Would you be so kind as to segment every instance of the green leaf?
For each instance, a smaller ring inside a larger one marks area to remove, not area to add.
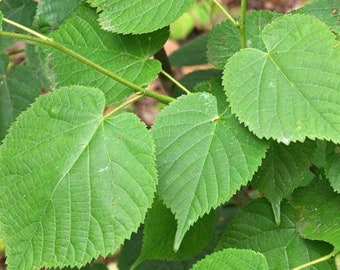
[[[174,101],[159,114],[151,131],[156,144],[157,163],[159,175],[158,193],[160,197],[175,215],[178,225],[174,246],[174,250],[178,249],[186,231],[193,225],[198,218],[229,199],[242,185],[247,183],[259,165],[266,151],[267,146],[265,142],[259,140],[251,134],[232,116],[226,103],[218,110],[216,98],[208,93],[196,93],[181,97]],[[222,88],[217,83],[214,87]]]
[[[41,89],[40,85],[35,79],[29,66],[17,66],[13,68],[10,72],[6,69],[9,63],[9,59],[7,55],[0,55],[0,141],[2,141],[9,127],[16,117],[33,102],[35,98],[39,96]]]
[[[295,12],[303,14],[306,14],[314,16],[325,23],[335,31],[339,33],[340,31],[340,26],[339,21],[340,17],[339,12],[339,0],[314,0],[309,3],[303,7],[295,11]]]
[[[252,185],[257,189],[264,193],[267,199],[272,203],[279,204],[281,200],[291,193],[294,189],[300,185],[305,175],[309,170],[316,146],[315,142],[311,141],[307,141],[303,143],[295,143],[288,146],[274,142],[271,142],[266,158],[263,161],[261,166],[253,178]]]
[[[0,31],[3,31],[2,24],[3,14],[0,10]],[[1,1],[0,0],[0,2],[1,2]]]
[[[25,26],[30,27],[32,24],[37,4],[35,1],[29,0],[4,0],[0,2],[0,9],[4,17],[8,19],[12,20]],[[7,48],[17,40],[7,38],[2,38],[1,36],[0,49],[1,51]],[[3,31],[14,32],[22,32],[22,30],[18,29],[13,26],[8,24],[3,24]]]
[[[190,41],[182,46],[177,50],[169,56],[170,64],[177,67],[188,66],[199,65],[208,63],[207,62],[206,52],[207,42],[207,34],[203,34]]]
[[[175,40],[179,40],[184,39],[192,32],[195,27],[195,21],[193,17],[190,13],[186,12],[180,17],[170,25],[170,39]]]
[[[249,48],[241,51],[229,59],[224,71],[223,82],[233,113],[253,132],[259,137],[272,138],[278,141],[288,144],[293,141],[304,141],[306,137],[313,139],[317,138],[340,142],[340,70],[338,66],[340,59],[340,47],[336,45],[335,37],[323,23],[313,17],[304,15],[286,15],[276,19],[273,23],[265,27],[262,33],[262,39],[266,46],[266,51]]]
[[[99,14],[99,21],[102,28],[108,31],[127,34],[131,33],[138,34],[151,32],[169,25],[173,22],[188,10],[194,2],[194,0],[160,0],[156,1],[134,0],[127,2],[119,0],[87,0],[87,2],[91,4],[91,6],[96,7]]]
[[[240,32],[238,28],[228,20],[220,24],[213,27],[213,28],[209,34],[207,48],[208,46],[207,56],[210,63],[219,68],[223,69],[228,59],[238,51],[241,49],[240,38]],[[262,49],[266,47],[260,37],[260,34],[264,27],[271,22],[280,15],[277,13],[263,10],[261,11],[256,11],[249,13],[246,17],[246,26],[247,46],[253,48]]]
[[[296,220],[294,211],[292,207],[286,203],[283,203],[281,209],[281,221],[280,226],[276,224],[270,204],[264,199],[258,199],[253,201],[248,205],[239,211],[229,224],[218,246],[218,250],[229,248],[251,249],[262,254],[266,257],[268,263],[269,269],[275,269],[280,270],[293,268],[330,253],[333,248],[326,243],[317,241],[311,241],[302,239],[296,230],[295,225]],[[314,269],[333,269],[333,263],[328,261],[316,265]]]
[[[326,160],[325,173],[330,182],[330,183],[334,190],[340,193],[340,145],[330,144],[329,145],[329,153],[327,156]]]
[[[143,244],[141,253],[134,265],[138,265],[143,261],[152,259],[165,260],[185,260],[190,259],[199,253],[207,246],[211,236],[215,219],[215,216],[213,211],[209,214],[204,216],[193,225],[185,236],[178,251],[174,252],[173,247],[173,243],[176,232],[176,221],[174,216],[169,209],[164,206],[162,202],[156,199],[151,209],[148,213],[145,221],[144,230]]]
[[[143,35],[119,35],[106,32],[102,30],[96,22],[97,16],[94,11],[85,6],[81,5],[75,13],[56,31],[51,34],[51,37],[70,49],[75,51],[112,72],[117,74],[129,81],[142,86],[148,85],[157,75],[161,70],[161,64],[157,60],[148,59],[162,47],[168,36],[168,29],[163,29],[154,33]],[[94,87],[99,87],[104,93],[108,104],[118,102],[131,94],[132,90],[114,81],[108,77],[96,71],[75,59],[52,48],[44,48],[49,75],[52,82],[56,87],[77,84]]]
[[[100,255],[104,256],[116,250],[130,234],[138,228],[153,200],[157,179],[154,161],[153,142],[149,132],[136,116],[129,114],[119,114],[115,116],[103,116],[105,101],[103,94],[97,89],[77,86],[63,88],[42,96],[25,112],[15,122],[0,149],[0,225],[5,234],[7,262],[11,269],[33,269],[47,267],[81,266]]]
[[[219,251],[207,256],[207,257],[195,264],[191,269],[196,270],[207,270],[205,269],[214,270],[226,269],[241,270],[249,269],[258,270],[262,270],[269,269],[266,259],[262,254],[255,252],[251,250],[243,249],[224,249],[226,250]]]
[[[75,11],[79,4],[82,0],[54,1],[56,0],[44,0],[38,2],[37,10],[36,11],[35,20],[34,24],[37,28],[45,30],[47,28],[49,32],[54,29],[58,27],[61,23]]]
[[[322,240],[331,243],[334,247],[334,252],[336,253],[340,251],[340,205],[340,194],[337,193],[330,187],[328,182],[324,180],[315,180],[308,186],[299,188],[293,192],[293,204],[296,209],[298,217],[297,228],[301,235],[305,238],[316,240]]]

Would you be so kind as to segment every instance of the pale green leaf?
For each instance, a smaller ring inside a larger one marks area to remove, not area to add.
[[[135,0],[124,1],[118,0],[87,0],[87,2],[91,4],[91,6],[96,7],[99,14],[99,21],[102,28],[111,32],[128,34],[131,33],[138,34],[151,32],[169,25],[177,19],[188,10],[194,2],[194,0],[159,0],[155,1]]]
[[[8,55],[0,55],[0,143],[7,132],[8,128],[17,116],[32,103],[37,96],[39,96],[41,89],[40,84],[36,80],[32,72],[31,68],[26,66],[17,66],[9,72],[7,68],[9,61]]]
[[[40,29],[44,31],[49,32],[53,30],[59,26],[65,19],[71,15],[74,10],[78,7],[79,3],[84,0],[70,0],[66,1],[44,0],[40,0],[38,4],[35,17],[34,25]]]
[[[329,153],[327,156],[326,160],[325,173],[330,182],[330,183],[334,190],[340,193],[340,145],[329,144]]]
[[[186,260],[190,259],[199,253],[207,246],[211,236],[215,219],[215,216],[213,211],[209,214],[204,216],[195,223],[186,234],[178,251],[173,251],[173,244],[175,237],[177,224],[174,216],[169,209],[164,206],[162,202],[156,199],[151,209],[148,213],[144,225],[144,233],[142,250],[140,255],[134,265],[139,265],[142,261],[155,259],[160,260]]]
[[[304,15],[286,15],[276,19],[273,23],[265,27],[261,35],[266,47],[265,51],[249,48],[235,54],[228,62],[224,71],[223,82],[233,113],[253,132],[259,137],[272,138],[280,142],[288,144],[293,141],[304,141],[306,137],[313,139],[317,138],[340,142],[340,71],[339,67],[340,57],[340,47],[336,45],[335,36],[329,31],[328,27],[313,17]]]
[[[316,240],[322,240],[331,243],[334,247],[335,253],[340,251],[340,194],[336,193],[329,185],[328,181],[316,179],[309,186],[296,189],[293,194],[293,204],[296,209],[298,217],[297,228],[301,235],[305,238]]]
[[[208,46],[207,55],[208,59],[210,63],[219,68],[223,69],[228,59],[238,51],[241,49],[241,43],[240,32],[238,28],[228,20],[220,24],[213,27],[213,28],[209,34],[207,48]],[[249,13],[246,17],[246,28],[247,46],[253,48],[262,49],[266,47],[260,37],[260,34],[264,27],[271,22],[280,15],[277,13],[264,10],[260,11],[256,11]]]
[[[295,143],[288,146],[274,142],[271,142],[267,155],[258,171],[253,178],[252,185],[257,189],[264,193],[267,199],[273,203],[280,203],[281,200],[291,193],[294,189],[300,185],[311,164],[316,145],[314,141],[307,141],[303,143]]]
[[[222,107],[218,108],[216,98],[208,93],[196,93],[181,97],[163,110],[157,117],[152,132],[156,145],[157,164],[159,173],[159,179],[158,194],[175,215],[178,223],[174,247],[178,249],[186,231],[193,225],[198,218],[229,199],[240,187],[248,182],[259,165],[268,145],[251,134],[232,116],[225,101]],[[221,88],[219,84],[212,84],[216,87]]]
[[[316,17],[325,23],[334,30],[339,33],[340,31],[340,26],[339,22],[340,18],[339,7],[340,9],[340,4],[339,0],[313,0],[303,7],[295,11],[295,12],[299,13],[312,15]]]
[[[151,205],[156,187],[157,177],[155,169],[152,138],[143,124],[133,114],[119,114],[115,116],[103,116],[105,101],[103,94],[97,89],[77,86],[63,88],[42,96],[25,112],[15,122],[0,149],[0,225],[5,234],[7,262],[10,269],[39,269],[44,266],[48,267],[81,266],[100,255],[104,256],[115,251],[132,232],[136,230],[144,219],[146,211]]]
[[[0,31],[2,31],[3,30],[2,25],[3,14],[0,10]],[[1,2],[1,1],[0,0],[0,2]]]
[[[192,32],[195,27],[195,21],[193,17],[189,12],[185,13],[170,25],[170,39],[175,40],[180,40],[184,39]]]
[[[280,270],[293,268],[330,253],[333,248],[326,243],[317,241],[311,241],[302,239],[296,230],[295,225],[296,220],[294,211],[292,207],[284,202],[281,209],[281,221],[280,226],[276,224],[270,204],[264,199],[258,199],[253,201],[248,205],[239,211],[229,224],[218,245],[218,249],[231,248],[250,249],[263,254],[266,258],[270,269],[275,269]],[[327,261],[317,265],[312,269],[334,269],[332,262]]]
[[[114,73],[118,74],[125,79],[138,85],[145,86],[149,84],[157,75],[161,70],[161,64],[157,60],[148,59],[161,48],[165,42],[168,36],[168,29],[163,29],[150,34],[140,35],[118,35],[103,31],[96,22],[97,16],[94,11],[85,6],[81,5],[73,15],[57,30],[51,34],[52,38],[60,42],[64,45]],[[71,57],[60,52],[52,48],[43,48],[46,55],[46,64],[48,68],[48,74],[52,82],[56,87],[77,84],[94,87],[99,87],[104,93],[108,104],[120,101],[132,93],[132,90],[120,84]]]
[[[239,270],[245,270],[249,269],[256,270],[264,270],[269,269],[266,259],[261,253],[258,253],[251,250],[243,249],[224,249],[224,250],[216,252],[206,257],[202,260],[195,264],[191,269],[196,270],[207,270],[205,269],[214,270],[228,269]]]

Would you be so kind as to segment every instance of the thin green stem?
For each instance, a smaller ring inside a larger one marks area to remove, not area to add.
[[[162,71],[163,70],[169,74],[171,76],[173,76],[173,74],[170,63],[169,59],[165,51],[164,47],[162,47],[162,49],[157,52],[154,56],[154,58],[161,62],[162,67]],[[160,81],[163,87],[168,94],[171,95],[173,91],[174,84],[175,83],[163,74],[161,73],[160,72],[159,77]]]
[[[329,254],[325,256],[309,262],[307,263],[294,268],[291,270],[300,270],[306,268],[310,266],[327,260],[331,258],[332,257],[332,253],[330,254]]]
[[[239,27],[239,23],[234,19],[226,9],[226,8],[221,5],[218,0],[213,0],[213,1],[221,10],[233,24],[237,27]]]
[[[143,98],[143,95],[141,94],[136,94],[134,97],[130,98],[120,105],[114,109],[106,115],[104,116],[107,117],[126,107],[131,104]]]
[[[160,72],[171,81],[175,84],[182,90],[187,94],[190,94],[190,91],[183,85],[171,76],[166,72],[163,70]]]
[[[35,37],[27,35],[9,32],[0,31],[0,36],[10,37],[15,38],[21,39],[29,41],[36,43],[47,45],[56,49],[70,56],[87,65],[103,74],[135,91],[136,93],[140,93],[144,96],[148,96],[156,99],[163,103],[167,104],[175,100],[175,99],[168,96],[157,93],[141,87],[117,75],[97,64],[93,62],[79,54],[69,49],[58,42],[51,39],[50,38],[44,39],[40,37]]]
[[[240,23],[239,27],[241,39],[241,48],[245,48],[247,47],[246,40],[246,27],[245,23],[247,7],[247,0],[241,0],[241,6]]]

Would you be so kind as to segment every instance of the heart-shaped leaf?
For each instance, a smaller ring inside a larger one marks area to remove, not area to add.
[[[144,219],[147,208],[151,206],[156,187],[157,177],[155,168],[152,138],[143,124],[133,114],[121,114],[114,116],[103,116],[105,101],[103,94],[98,89],[74,86],[60,89],[39,98],[26,112],[22,113],[11,128],[0,149],[0,223],[6,242],[7,263],[11,269],[27,270],[47,267],[82,266],[93,258],[113,252],[135,231]]]
[[[229,59],[224,71],[223,82],[233,113],[252,131],[259,137],[272,138],[280,142],[288,144],[292,141],[304,141],[306,137],[313,139],[317,138],[340,142],[340,71],[339,67],[340,57],[340,46],[336,46],[335,35],[330,32],[328,27],[313,17],[305,15],[286,15],[278,18],[264,29],[261,34],[264,43],[266,47],[265,51],[249,48],[241,51]]]

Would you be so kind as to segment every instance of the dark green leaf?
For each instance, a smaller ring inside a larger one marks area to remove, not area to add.
[[[340,142],[340,69],[338,68],[340,60],[340,47],[336,45],[335,36],[329,31],[328,27],[312,16],[300,15],[286,15],[276,19],[273,23],[265,27],[261,35],[266,47],[266,51],[250,48],[241,51],[229,59],[224,71],[223,82],[233,113],[253,132],[259,137],[271,138],[286,144],[296,141],[304,141],[306,137],[313,139],[317,138]]]
[[[159,0],[155,1],[135,0],[129,0],[128,2],[119,0],[86,0],[94,7],[96,7],[99,14],[99,22],[103,29],[117,33],[122,33],[127,34],[132,33],[136,34],[152,32],[163,27],[167,26],[181,16],[184,12],[188,11],[190,7],[194,2],[194,0]]]
[[[335,249],[335,253],[340,251],[340,194],[337,193],[330,187],[328,182],[324,180],[314,180],[309,186],[299,188],[293,192],[293,204],[296,209],[298,215],[297,228],[300,233],[304,238],[327,241],[333,245]]]
[[[42,96],[25,112],[13,124],[0,149],[0,225],[5,235],[7,262],[10,268],[19,270],[36,269],[47,267],[81,266],[100,255],[104,256],[116,250],[130,234],[138,228],[153,200],[157,179],[154,161],[153,142],[149,132],[136,116],[129,114],[123,114],[104,116],[105,100],[102,92],[97,89],[78,86],[63,88]]]
[[[208,256],[194,265],[191,269],[196,270],[207,270],[205,269],[214,270],[228,269],[239,270],[244,270],[248,269],[257,270],[264,270],[269,269],[266,259],[261,253],[258,253],[251,250],[243,249],[224,249],[224,250],[216,252]]]
[[[67,47],[86,57],[101,66],[121,76],[129,81],[142,86],[148,85],[157,75],[161,70],[161,66],[159,62],[149,58],[162,47],[168,36],[168,29],[163,29],[153,33],[144,35],[118,35],[103,31],[97,23],[97,16],[94,11],[85,6],[81,5],[75,13],[56,31],[51,34],[51,37],[60,42]],[[118,102],[132,93],[132,90],[120,84],[71,57],[51,48],[44,48],[50,79],[55,86],[66,86],[76,84],[95,87],[99,87],[104,93],[108,104]]]
[[[329,153],[327,156],[326,160],[325,173],[330,182],[333,189],[339,193],[340,193],[340,145],[330,144],[329,145]]]
[[[172,66],[182,67],[183,66],[189,66],[205,64],[207,63],[206,51],[207,43],[207,34],[203,34],[194,39],[195,40],[190,41],[182,46],[180,48],[170,55],[169,59]]]
[[[332,248],[329,244],[321,242],[305,240],[301,238],[296,230],[295,225],[296,220],[294,211],[292,207],[286,203],[283,203],[281,209],[281,221],[280,226],[276,224],[273,212],[269,203],[264,199],[258,199],[253,201],[247,206],[239,211],[229,224],[218,246],[219,249],[230,248],[250,249],[263,254],[266,258],[270,269],[275,269],[280,270],[293,268],[330,253]],[[314,269],[334,269],[333,262],[327,261],[316,265]]]
[[[240,187],[248,182],[259,165],[268,145],[251,134],[231,115],[227,104],[220,108],[217,107],[216,98],[208,93],[196,93],[181,97],[163,110],[158,116],[152,130],[156,145],[156,151],[158,164],[159,178],[158,194],[175,215],[178,223],[174,247],[178,249],[186,231],[193,225],[198,218],[229,199]]]

